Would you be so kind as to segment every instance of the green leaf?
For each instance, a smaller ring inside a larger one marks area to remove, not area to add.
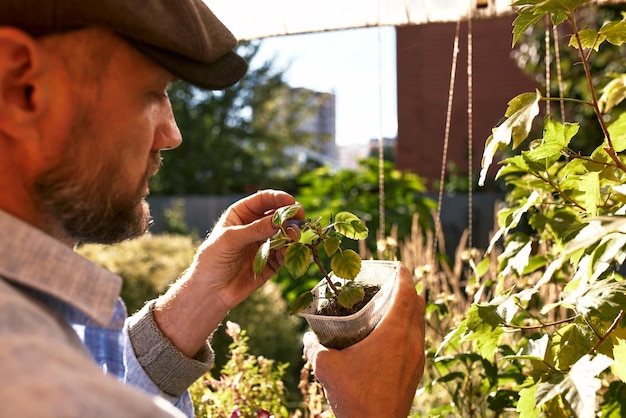
[[[520,390],[519,395],[520,396],[516,407],[516,411],[520,413],[519,418],[538,418],[540,415],[540,409],[536,407],[535,397],[537,385],[533,385],[533,386]]]
[[[526,154],[531,160],[536,161],[547,159],[547,163],[551,164],[557,161],[562,156],[561,151],[569,146],[571,139],[578,133],[579,125],[568,123],[564,124],[546,117],[543,140],[540,145],[532,149]]]
[[[517,11],[518,16],[516,18],[513,23],[514,28],[513,33],[512,48],[518,41],[526,32],[530,28],[536,24],[543,16],[540,14],[535,14],[531,8],[522,8]]]
[[[626,382],[626,340],[620,338],[616,338],[617,342],[614,346],[613,351],[614,364],[612,366],[612,372],[619,378],[624,382]]]
[[[339,238],[335,237],[327,237],[329,238],[325,239],[323,243],[324,249],[326,253],[329,257],[333,255],[339,248],[341,241]]]
[[[339,277],[348,280],[352,280],[359,274],[361,267],[361,257],[354,251],[349,249],[338,252],[331,258],[331,268],[334,274]]]
[[[602,113],[609,113],[613,108],[615,106],[622,102],[626,96],[626,74],[621,74],[614,78],[603,88],[601,96],[598,101],[598,105]],[[618,152],[623,150],[624,149],[618,150]]]
[[[560,328],[553,338],[552,343],[555,358],[554,359],[555,367],[561,370],[567,370],[583,356],[589,352],[597,340],[597,336],[584,320],[578,318],[575,322],[564,326]]]
[[[601,405],[601,411],[598,416],[605,418],[622,418],[626,409],[626,396],[624,396],[626,389],[626,385],[620,381],[615,381],[610,383],[608,389],[605,393]]]
[[[528,342],[523,348],[520,353],[513,355],[504,356],[503,359],[510,360],[532,360],[536,361],[541,362],[545,360],[548,347],[549,339],[548,335],[544,334],[541,338],[535,340],[531,339]]]
[[[621,152],[626,150],[626,112],[621,112],[614,121],[613,121],[607,126],[610,136],[612,140],[612,144],[616,152]],[[604,146],[609,145],[605,137]]]
[[[593,217],[597,215],[597,207],[601,197],[600,189],[599,172],[590,172],[580,176],[580,190],[584,192],[585,200],[585,208],[588,215]]]
[[[358,240],[366,239],[368,236],[368,229],[360,219],[355,215],[349,212],[342,211],[337,214],[334,219],[335,223],[334,227],[337,232],[351,239]]]
[[[484,358],[489,360],[493,358],[503,335],[503,329],[499,325],[504,322],[502,318],[498,313],[498,305],[472,305],[467,314],[467,320],[466,327],[469,332],[463,337],[462,341],[473,341],[475,349]]]
[[[314,299],[313,295],[311,291],[307,291],[299,295],[295,302],[291,305],[290,310],[290,315],[294,315],[300,312],[307,307],[312,303],[313,303]]]
[[[622,12],[623,19],[620,21],[616,21],[608,22],[601,27],[599,33],[605,37],[607,41],[614,45],[618,46],[623,44],[626,40],[626,15]]]
[[[583,49],[592,49],[598,52],[600,44],[605,40],[605,37],[601,35],[597,31],[590,29],[584,29],[578,32],[581,45]],[[578,40],[575,36],[571,36],[569,41],[568,46],[578,49]]]
[[[273,215],[272,220],[275,225],[282,225],[285,221],[294,217],[303,207],[299,204],[294,204],[279,208],[275,211]]]
[[[491,251],[497,242],[502,236],[507,235],[510,230],[517,227],[523,215],[529,211],[529,209],[541,202],[541,196],[534,190],[522,206],[512,211],[505,221],[501,222],[501,226],[492,238],[486,253],[492,252]]]
[[[569,373],[556,373],[551,376],[545,382],[538,385],[536,395],[537,406],[541,406],[556,396],[561,396],[570,406],[576,417],[581,418],[595,418],[596,393],[601,387],[601,381],[596,376],[610,366],[612,361],[609,357],[602,355],[598,355],[594,357],[586,355],[576,362],[572,367]]]
[[[578,298],[576,305],[577,310],[583,315],[588,318],[590,314],[599,315],[602,320],[612,322],[617,316],[626,306],[626,282],[619,282],[606,280],[602,280],[594,283],[588,287],[581,297]]]
[[[266,265],[269,258],[271,241],[272,240],[268,239],[261,245],[257,252],[253,261],[253,272],[256,274],[260,274],[264,269]]]
[[[489,168],[497,151],[505,147],[513,141],[513,148],[517,148],[529,135],[532,125],[532,121],[539,113],[539,101],[542,97],[538,90],[534,93],[524,93],[517,96],[508,102],[508,107],[505,114],[506,119],[498,126],[492,130],[492,134],[487,140],[483,154],[482,167],[479,179],[479,185],[483,186]]]
[[[299,278],[305,274],[311,262],[311,252],[310,248],[303,244],[298,242],[290,245],[285,253],[285,266],[291,275],[295,278]]]
[[[364,290],[361,286],[355,285],[350,281],[343,287],[342,287],[337,299],[339,304],[344,307],[349,309],[350,308],[364,299],[365,294]]]

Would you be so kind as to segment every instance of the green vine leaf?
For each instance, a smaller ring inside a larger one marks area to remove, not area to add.
[[[598,214],[598,206],[601,198],[599,172],[595,172],[590,172],[580,176],[580,189],[584,194],[585,199],[584,199],[586,211],[589,216],[594,217]]]
[[[540,195],[535,191],[533,191],[524,204],[520,208],[510,211],[505,212],[507,216],[505,219],[499,220],[500,227],[493,237],[486,252],[490,253],[498,240],[504,235],[508,234],[509,231],[517,226],[525,213],[531,208],[541,202]]]
[[[356,304],[362,301],[364,298],[365,293],[363,287],[356,285],[355,286],[351,280],[342,288],[340,293],[337,299],[338,303],[342,306],[349,309]]]
[[[596,31],[591,29],[584,29],[579,31],[578,38],[583,49],[592,49],[598,51],[600,45],[606,38],[600,34]],[[575,48],[578,48],[578,41],[575,36],[571,36],[569,42],[568,46]]]
[[[615,119],[612,123],[610,123],[607,127],[609,134],[612,139],[612,143],[613,147],[616,152],[621,152],[626,150],[626,112],[621,112]],[[603,145],[608,147],[608,142],[605,137]],[[619,183],[623,183],[620,180]]]
[[[599,108],[602,113],[608,113],[617,105],[623,101],[626,97],[626,74],[620,74],[614,78],[603,88],[601,97],[599,98],[598,103]]]
[[[362,240],[368,238],[368,229],[358,217],[352,213],[343,211],[338,213],[337,214],[334,219],[335,223],[334,227],[337,232],[351,239],[358,240]]]
[[[626,340],[617,337],[617,341],[613,349],[613,354],[614,362],[612,366],[612,372],[624,382],[626,382]]]
[[[609,22],[603,25],[599,32],[599,34],[605,38],[608,42],[614,45],[619,46],[626,42],[626,13],[622,12],[622,20]]]
[[[535,13],[534,10],[529,7],[521,7],[517,12],[518,16],[516,18],[513,23],[514,28],[513,33],[512,47],[514,47],[520,38],[533,26],[542,19],[543,15],[539,13]],[[515,3],[514,2],[513,6],[521,6],[528,2],[524,1],[519,1]]]
[[[334,274],[337,276],[347,280],[352,280],[359,274],[361,267],[361,258],[355,251],[348,249],[339,252],[332,257],[331,262],[331,268]]]
[[[611,323],[626,306],[626,282],[619,282],[603,280],[592,284],[577,301],[576,306],[577,310],[584,316],[588,318],[591,314],[598,315],[600,319]]]
[[[548,167],[549,166],[560,159],[562,150],[567,148],[571,140],[579,130],[579,125],[570,123],[562,123],[555,121],[548,117],[545,121],[544,136],[540,144],[524,154],[531,160],[535,162],[545,160]]]
[[[539,408],[536,408],[535,395],[537,386],[533,384],[533,386],[520,390],[519,395],[519,399],[516,408],[516,412],[519,412],[520,414],[519,418],[539,418],[541,412]]]
[[[577,8],[586,3],[588,3],[592,0],[519,0],[513,3],[513,7],[520,7],[517,11],[518,15],[524,15],[525,17],[524,21],[532,21],[531,17],[535,17],[535,23],[544,16],[549,14],[554,24],[558,25],[567,19],[568,16]],[[526,29],[533,25],[529,24],[526,27]],[[522,31],[518,37],[522,35]]]
[[[613,360],[606,356],[600,355],[593,357],[586,355],[573,365],[569,373],[556,373],[550,376],[547,381],[538,385],[536,393],[537,406],[541,406],[555,397],[559,395],[567,402],[575,416],[579,418],[595,418],[596,393],[601,387],[601,381],[596,376],[607,368],[612,364]]]
[[[504,332],[500,325],[504,320],[498,315],[498,305],[475,305],[471,306],[468,312],[465,327],[469,331],[462,339],[462,341],[473,341],[475,349],[484,358],[488,360],[493,359],[502,338]]]
[[[529,135],[533,120],[539,113],[539,102],[541,98],[541,94],[538,90],[534,93],[524,93],[517,96],[508,102],[508,107],[505,113],[505,120],[498,126],[492,130],[492,135],[487,139],[483,155],[482,166],[479,179],[479,185],[483,186],[489,168],[497,151],[502,149],[508,145],[513,141],[513,148],[517,148]]]
[[[285,266],[289,272],[294,278],[298,278],[304,275],[308,269],[311,261],[311,252],[310,248],[303,244],[298,242],[299,243],[294,243],[288,247],[285,253]]]

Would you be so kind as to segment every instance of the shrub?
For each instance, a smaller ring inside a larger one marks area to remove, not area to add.
[[[248,337],[238,324],[228,321],[226,327],[226,333],[232,338],[233,342],[229,347],[230,355],[228,362],[221,368],[218,378],[213,378],[209,373],[193,384],[190,390],[194,405],[196,418],[204,418],[222,416],[241,417],[288,417],[282,379],[286,368],[286,364],[276,363],[262,356],[256,356],[249,354]]]
[[[136,239],[127,241],[114,245],[101,245],[93,244],[81,245],[77,251],[91,260],[123,278],[123,284],[121,296],[127,306],[129,314],[136,312],[148,301],[163,293],[170,284],[174,282],[189,265],[193,257],[196,244],[192,238],[180,235],[146,235]]]

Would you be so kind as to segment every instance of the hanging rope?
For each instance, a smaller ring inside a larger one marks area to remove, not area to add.
[[[551,64],[551,54],[550,23],[550,16],[546,16],[545,21],[545,47],[546,51],[545,54],[545,78],[546,92],[545,92],[547,100],[546,101],[546,115],[549,116],[551,115],[551,106],[550,102],[551,92],[551,74],[550,70]]]
[[[445,171],[447,163],[447,158],[449,138],[453,99],[454,93],[454,88],[456,71],[459,48],[459,36],[461,19],[457,20],[454,43],[450,81],[448,96],[448,100],[444,138],[443,152],[440,176],[439,191],[436,217],[435,220],[435,236],[434,243],[435,251],[440,244],[441,252],[445,252],[445,243],[439,244],[438,237],[442,234],[440,217],[443,197],[445,175]]]
[[[472,16],[469,16],[468,21],[467,48],[467,78],[468,100],[467,108],[468,126],[468,248],[473,248],[473,75],[472,71],[473,63],[473,51],[472,28]]]
[[[560,105],[561,121],[565,124],[565,109],[564,100],[562,100],[564,96],[564,90],[561,65],[560,54],[558,27],[557,25],[552,24],[553,35],[554,45],[554,52],[556,61],[557,79],[559,91]]]
[[[378,62],[379,66],[378,70],[379,82],[379,124],[378,147],[378,165],[379,171],[378,175],[379,187],[379,226],[377,235],[377,254],[379,259],[384,259],[384,250],[383,246],[378,244],[384,242],[385,238],[385,194],[384,161],[384,144],[382,123],[383,113],[382,98],[383,94],[382,81],[382,47],[381,30],[379,26],[378,33]]]

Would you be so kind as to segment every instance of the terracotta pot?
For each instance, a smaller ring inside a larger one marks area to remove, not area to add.
[[[381,287],[374,297],[358,312],[347,316],[328,316],[316,314],[327,301],[325,297],[327,289],[327,283],[325,279],[321,280],[312,291],[314,296],[314,301],[297,315],[306,319],[310,327],[322,344],[330,348],[343,349],[361,340],[371,333],[388,309],[401,262],[378,260],[363,260],[361,270],[354,281],[358,283],[377,285]],[[341,278],[334,277],[333,281],[344,282]]]

